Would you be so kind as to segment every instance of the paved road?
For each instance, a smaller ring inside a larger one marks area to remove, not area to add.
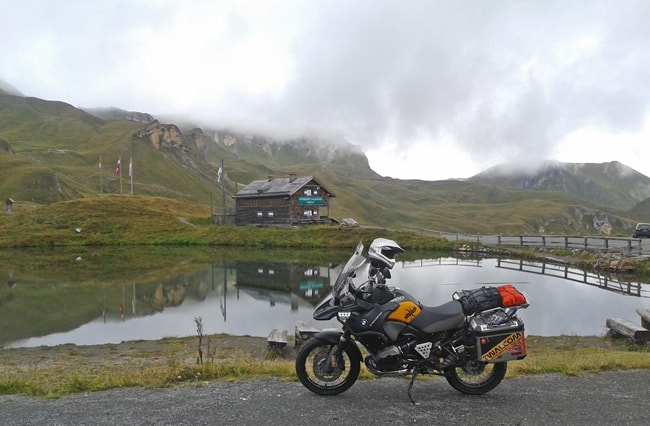
[[[408,400],[406,392],[408,381],[401,379],[362,380],[357,383],[348,391],[336,397],[320,397],[309,392],[299,384],[268,380],[248,380],[235,383],[213,382],[200,386],[150,390],[135,388],[80,394],[54,400],[17,396],[0,396],[0,422],[4,425],[214,425],[288,425],[362,424],[395,425],[415,424],[432,425],[478,424],[500,425],[647,425],[650,417],[650,370],[613,372],[577,377],[546,375],[509,379],[488,394],[476,397],[463,395],[455,391],[442,379],[416,382],[413,394],[419,405],[413,406]]]

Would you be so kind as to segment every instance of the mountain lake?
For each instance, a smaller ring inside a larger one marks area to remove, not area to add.
[[[138,255],[120,256],[119,249],[96,249],[79,254],[72,251],[52,254],[41,251],[0,251],[0,258],[4,259],[0,272],[8,281],[0,287],[0,347],[30,347],[66,344],[89,345],[196,335],[198,318],[205,334],[220,333],[266,337],[272,329],[286,330],[292,335],[298,321],[321,328],[338,327],[336,321],[318,323],[311,318],[314,307],[328,296],[332,284],[349,254],[344,251],[330,254],[317,261],[318,253],[286,249],[275,256],[265,251],[263,257],[257,249],[237,255],[225,250],[202,251],[199,257],[189,248],[164,263],[164,267],[147,268],[139,266],[151,256],[144,247]],[[405,289],[426,305],[433,306],[447,302],[455,291],[509,283],[526,293],[532,305],[519,311],[528,335],[550,336],[565,335],[604,335],[606,318],[617,317],[640,323],[635,309],[650,309],[650,284],[638,282],[634,277],[587,272],[563,265],[511,259],[486,258],[429,252],[410,254],[406,260],[399,259],[392,272],[391,285]]]

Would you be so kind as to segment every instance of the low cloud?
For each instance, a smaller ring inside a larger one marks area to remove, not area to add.
[[[29,95],[66,101],[82,107],[113,106],[157,114],[184,116],[214,126],[240,127],[286,137],[312,135],[355,143],[367,151],[386,145],[395,151],[408,152],[411,147],[429,146],[433,152],[451,144],[481,168],[505,161],[525,162],[555,158],[565,137],[585,127],[612,134],[639,132],[649,116],[650,3],[643,1],[546,1],[542,2],[478,1],[295,1],[188,2],[181,7],[174,2],[108,1],[77,4],[27,0],[3,9],[12,11],[0,17],[0,37],[3,41],[0,77]]]

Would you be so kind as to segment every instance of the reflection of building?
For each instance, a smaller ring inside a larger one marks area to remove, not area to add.
[[[326,267],[314,266],[308,266],[303,264],[277,263],[243,264],[238,264],[237,287],[245,290],[254,297],[258,299],[268,299],[271,304],[279,303],[287,303],[291,305],[293,310],[298,309],[298,303],[313,307],[329,293],[330,287],[330,269]]]
[[[329,220],[329,202],[335,195],[320,183],[313,176],[298,177],[292,173],[289,178],[270,178],[266,180],[253,181],[233,196],[235,202],[236,224],[248,224],[267,225],[325,223]]]

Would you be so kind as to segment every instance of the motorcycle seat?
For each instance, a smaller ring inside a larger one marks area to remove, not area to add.
[[[409,324],[425,333],[434,333],[460,327],[465,322],[466,317],[463,311],[461,303],[455,300],[453,300],[441,305],[433,307],[421,306],[422,310]]]

